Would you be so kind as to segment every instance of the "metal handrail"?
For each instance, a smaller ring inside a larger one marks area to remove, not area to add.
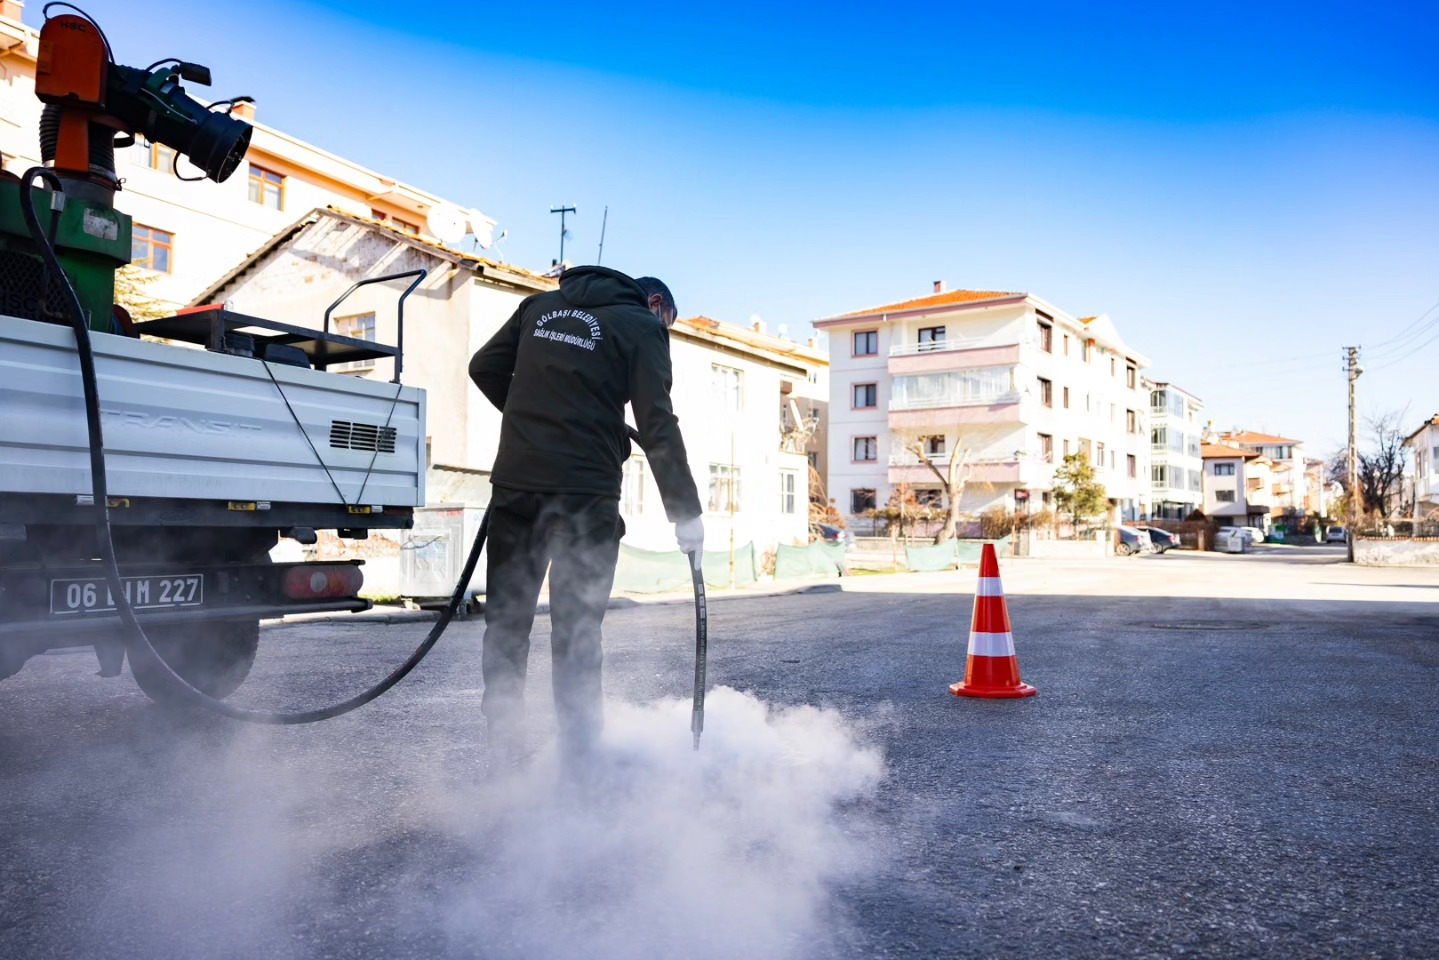
[[[322,332],[328,336],[330,329],[330,321],[333,311],[354,292],[364,286],[411,277],[415,278],[399,296],[397,307],[397,332],[396,343],[397,353],[394,359],[395,367],[392,382],[397,384],[401,382],[401,377],[403,350],[403,313],[405,300],[427,276],[428,271],[424,269],[418,269],[398,273],[363,279],[355,283],[325,310]]]
[[[933,409],[949,407],[1000,405],[1019,403],[1022,396],[1016,391],[1009,391],[1002,394],[980,398],[959,398],[955,397],[929,398],[918,400],[892,400],[888,407],[890,411]]]

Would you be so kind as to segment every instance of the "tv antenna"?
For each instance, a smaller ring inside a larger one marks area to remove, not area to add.
[[[597,265],[602,263],[603,250],[607,220],[608,206],[606,204],[602,220],[602,227],[597,258],[596,263]]]
[[[550,210],[551,214],[559,213],[561,217],[560,246],[559,259],[556,264],[563,265],[564,261],[564,244],[568,232],[565,226],[565,221],[566,215],[577,212],[575,206],[563,206],[551,207]]]

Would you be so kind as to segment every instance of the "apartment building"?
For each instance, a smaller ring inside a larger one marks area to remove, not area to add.
[[[1218,434],[1218,442],[1257,453],[1271,464],[1271,486],[1265,498],[1274,519],[1303,516],[1309,508],[1307,463],[1302,442],[1277,436],[1252,431],[1236,430]]]
[[[1203,443],[1201,449],[1204,472],[1203,511],[1207,516],[1214,517],[1220,526],[1253,526],[1267,531],[1272,507],[1271,490],[1273,478],[1271,461],[1257,453],[1235,446],[1219,443]]]
[[[1198,398],[1173,384],[1164,382],[1148,382],[1149,396],[1150,469],[1152,484],[1151,516],[1157,519],[1183,520],[1203,503],[1204,462],[1200,452],[1203,427],[1199,416],[1204,406]]]
[[[823,421],[828,395],[828,361],[824,351],[755,329],[722,323],[704,316],[679,320],[671,330],[671,353],[674,372],[673,403],[684,435],[691,468],[705,509],[706,551],[720,551],[753,543],[759,554],[781,544],[807,544],[809,528],[809,472],[819,453],[815,430]],[[637,449],[625,466],[622,511],[627,527],[626,542],[643,549],[673,550],[673,526],[667,520],[652,471],[642,452]],[[797,413],[803,430],[797,435],[787,421]]]
[[[1414,517],[1428,519],[1439,517],[1439,413],[1435,415],[1407,437],[1404,442],[1410,453],[1412,485],[1412,504]]]
[[[1031,510],[1052,503],[1053,473],[1067,453],[1087,453],[1118,515],[1128,520],[1148,515],[1151,498],[1148,398],[1141,372],[1150,361],[1123,342],[1108,316],[1075,317],[1031,293],[945,289],[937,282],[931,295],[821,319],[814,326],[831,334],[829,488],[841,508],[853,515],[886,502],[897,486],[906,485],[921,499],[941,498],[941,487],[926,461],[944,469],[957,448],[966,454],[970,467],[961,509],[975,515],[995,504],[1013,508],[1015,491],[1031,491]]]
[[[175,310],[311,209],[328,208],[389,224],[403,233],[469,248],[488,247],[494,222],[477,210],[466,208],[335,155],[255,120],[254,104],[240,104],[234,112],[255,125],[247,160],[225,183],[182,181],[199,173],[167,146],[142,141],[116,152],[116,167],[124,186],[115,196],[116,208],[134,218],[132,257],[149,279],[143,291],[162,308]],[[0,1],[0,166],[17,175],[40,163],[39,126],[42,106],[33,94],[39,31],[20,22],[21,3]],[[243,84],[244,77],[216,76],[218,88]]]

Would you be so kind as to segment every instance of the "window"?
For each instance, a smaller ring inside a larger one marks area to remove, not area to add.
[[[1216,502],[1236,502],[1236,491],[1232,490],[1217,490],[1213,492]]]
[[[262,206],[276,210],[284,210],[284,179],[282,175],[253,164],[249,168],[249,200]]]
[[[1167,487],[1169,484],[1169,471],[1167,466],[1162,464],[1154,464],[1151,468],[1151,473],[1152,485],[1156,487]]]
[[[1128,388],[1133,389],[1136,387],[1137,379],[1137,368],[1132,364],[1128,364],[1126,370],[1126,382]]]
[[[375,314],[371,312],[362,314],[337,317],[334,322],[334,332],[339,335],[359,340],[375,341],[376,337]],[[337,372],[349,372],[371,370],[375,364],[374,358],[341,363],[331,364],[327,369]]]
[[[712,398],[721,410],[728,413],[737,413],[742,410],[743,396],[743,370],[718,364],[712,364],[711,384]]]
[[[878,355],[878,331],[872,330],[870,331],[861,331],[853,333],[853,356],[859,356]]]
[[[1110,359],[1110,365],[1111,377],[1117,376],[1117,362],[1116,358],[1112,357]]]
[[[853,460],[857,462],[877,461],[877,437],[855,437],[853,441]]]
[[[1136,456],[1131,454],[1132,455],[1127,455],[1127,474],[1129,478],[1137,478],[1137,460]]]
[[[142,150],[141,159],[145,166],[164,172],[173,171],[177,152],[173,148],[161,143],[148,141],[141,138],[136,138]]]
[[[877,500],[875,489],[851,489],[851,496],[850,513],[859,514],[875,508]]]
[[[135,265],[161,273],[172,273],[173,234],[136,223],[132,228],[132,261]]]
[[[1163,426],[1151,427],[1151,447],[1155,449],[1165,449],[1167,444],[1167,428]]]
[[[1054,463],[1054,448],[1052,435],[1044,434],[1038,434],[1040,450],[1040,455],[1042,462],[1049,463]]]
[[[1069,439],[1064,439],[1062,449],[1063,456],[1068,457],[1071,453],[1071,443]]]
[[[1117,408],[1114,403],[1110,403],[1109,408],[1109,421],[1112,423],[1117,421]]]
[[[1138,418],[1138,412],[1132,409],[1126,409],[1126,428],[1128,433],[1135,434],[1139,433]]]
[[[1213,473],[1216,476],[1235,476],[1235,464],[1231,463],[1215,463]]]
[[[1070,406],[1070,390],[1067,386],[1062,388],[1062,405],[1064,409],[1068,409]]]
[[[780,511],[785,514],[794,514],[796,510],[796,498],[797,474],[793,471],[782,471],[780,473]]]
[[[1070,353],[1070,335],[1066,334],[1063,337],[1063,355],[1067,357]]]
[[[1047,353],[1053,353],[1053,329],[1052,324],[1039,320],[1038,323],[1038,341],[1040,350]]]
[[[1105,445],[1101,442],[1096,443],[1096,465],[1102,468],[1104,466],[1105,454]]]
[[[945,339],[945,326],[936,326],[935,327],[919,328],[918,333],[918,349],[922,352],[941,348]]]
[[[729,464],[712,464],[709,469],[709,491],[708,510],[714,512],[736,512],[740,509],[741,495],[740,481],[741,481],[740,469],[736,467],[732,468]]]
[[[373,208],[371,208],[370,215],[371,219],[379,221],[384,221],[388,220],[388,214],[383,211]]]
[[[877,406],[877,385],[873,383],[853,384],[853,408],[858,409],[873,408]]]
[[[1043,407],[1053,408],[1053,388],[1052,381],[1044,378],[1038,378],[1040,401]]]
[[[1086,339],[1082,341],[1081,348],[1081,354],[1082,360],[1086,363],[1091,363],[1093,358],[1093,348],[1091,340]]]
[[[633,456],[625,463],[622,482],[622,497],[623,515],[628,516],[638,516],[644,514],[644,502],[646,463],[643,457]]]
[[[399,218],[394,218],[391,222],[394,227],[404,233],[414,236],[418,236],[420,232],[419,227],[414,224]]]
[[[1117,469],[1117,453],[1111,447],[1110,454],[1110,469]]]
[[[921,441],[926,457],[941,457],[945,455],[947,451],[947,443],[945,435],[932,435],[921,437]]]

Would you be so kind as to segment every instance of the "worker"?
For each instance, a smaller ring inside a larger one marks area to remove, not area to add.
[[[553,687],[562,751],[573,758],[589,752],[602,730],[602,626],[625,524],[618,513],[623,465],[632,450],[624,414],[627,402],[680,550],[699,560],[703,543],[702,510],[670,396],[672,376],[668,331],[678,317],[671,290],[656,278],[635,279],[603,266],[581,266],[561,273],[558,290],[530,296],[470,361],[470,378],[502,415],[499,447],[492,473],[482,671],[488,742],[511,763],[524,753],[524,693],[530,633],[545,572],[549,566]]]

